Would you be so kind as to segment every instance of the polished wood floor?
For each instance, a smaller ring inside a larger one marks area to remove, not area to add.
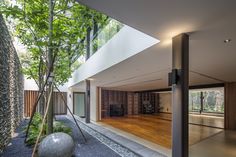
[[[171,148],[171,114],[160,114],[156,115],[135,115],[123,117],[108,118],[102,119],[102,121],[101,122],[109,125],[113,127],[130,133],[149,141],[167,148]],[[189,126],[189,130],[190,134],[189,141],[190,145],[197,143],[202,140],[207,138],[222,131],[223,129],[209,127],[205,126],[195,125],[190,124]]]

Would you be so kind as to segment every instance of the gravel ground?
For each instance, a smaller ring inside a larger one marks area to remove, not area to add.
[[[82,130],[87,140],[87,144],[86,142],[85,144],[81,134],[75,124],[68,119],[63,117],[59,117],[61,118],[57,118],[57,120],[64,122],[66,125],[72,128],[73,128],[73,135],[72,135],[75,142],[76,146],[74,154],[74,157],[121,157],[118,154],[109,148],[93,137],[86,132]]]
[[[25,146],[24,140],[25,138],[25,133],[23,132],[23,128],[27,125],[28,121],[26,120],[24,120],[16,130],[15,133],[15,137],[13,138],[12,139],[8,146],[6,147],[2,154],[0,154],[1,157],[30,157],[32,152],[33,147],[29,147]]]
[[[76,157],[121,157],[117,153],[112,150],[90,135],[86,132],[82,130],[87,140],[85,144],[81,134],[75,124],[69,120],[65,118],[60,118],[57,120],[59,120],[63,122],[68,126],[69,126],[74,129],[73,130],[73,134],[72,136],[75,142],[76,146],[75,151],[73,156]],[[0,157],[31,157],[32,149],[32,147],[29,147],[25,146],[24,141],[24,137],[25,135],[23,131],[22,132],[23,127],[27,125],[27,121],[23,121],[20,126],[16,130],[16,136],[12,139],[10,144],[6,147],[2,154],[0,154]]]

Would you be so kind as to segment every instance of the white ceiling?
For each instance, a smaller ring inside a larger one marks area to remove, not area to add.
[[[106,14],[130,26],[135,28],[160,40],[160,43],[151,47],[136,55],[92,77],[95,79],[93,83],[99,86],[112,88],[122,90],[130,90],[134,91],[141,90],[163,88],[167,88],[167,75],[171,68],[171,64],[172,60],[171,55],[172,51],[171,44],[171,38],[180,33],[189,33],[190,37],[190,85],[205,84],[210,84],[222,82],[236,82],[236,28],[236,0],[176,0],[172,1],[154,0],[101,0],[97,1],[91,0],[78,0],[78,1]],[[222,41],[229,38],[233,41],[227,44]]]

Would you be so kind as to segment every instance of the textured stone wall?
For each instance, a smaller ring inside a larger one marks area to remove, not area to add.
[[[13,44],[9,33],[7,27],[1,14],[0,15],[0,153],[7,144],[8,144],[13,134],[15,129],[19,124],[23,118],[23,76],[20,70],[20,62]]]

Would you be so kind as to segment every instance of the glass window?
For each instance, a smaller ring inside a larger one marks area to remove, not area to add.
[[[224,111],[224,89],[222,88],[216,88],[214,89],[208,89],[203,91],[203,112],[210,112],[223,113]]]
[[[201,106],[201,92],[197,91],[189,91],[189,111],[192,112],[200,112]]]
[[[189,111],[191,112],[195,112],[218,113],[224,113],[224,88],[222,87],[218,88],[200,89],[194,90],[190,90],[189,93]]]

